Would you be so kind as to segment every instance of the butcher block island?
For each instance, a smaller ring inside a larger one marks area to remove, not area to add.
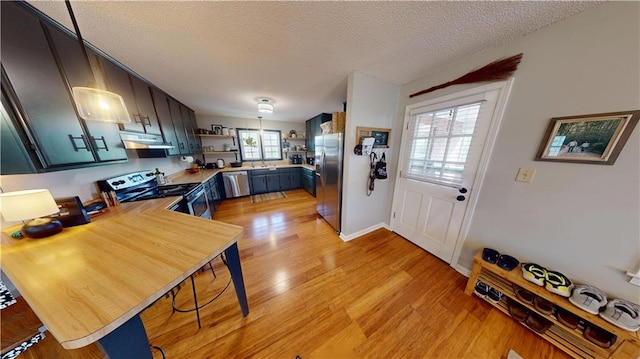
[[[2,269],[53,336],[66,349],[79,348],[97,341],[110,358],[152,358],[149,344],[139,315],[143,310],[224,251],[243,316],[249,313],[237,244],[244,231],[242,227],[213,220],[209,220],[167,210],[177,199],[165,198],[156,200],[128,203],[108,208],[107,212],[94,218],[88,224],[64,229],[61,233],[41,239],[12,239],[10,235],[20,227],[5,228],[2,232],[1,249]]]

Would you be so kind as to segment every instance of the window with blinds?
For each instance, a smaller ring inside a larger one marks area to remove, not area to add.
[[[267,160],[282,160],[281,135],[281,131],[277,130],[240,129],[237,130],[242,160],[246,161]]]
[[[407,130],[411,145],[407,148],[408,152],[403,171],[403,177],[440,184],[454,186],[461,185],[466,162],[471,145],[482,101],[473,103],[413,114],[410,118]]]

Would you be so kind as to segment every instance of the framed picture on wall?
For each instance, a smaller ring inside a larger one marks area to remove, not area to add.
[[[363,138],[372,137],[374,138],[374,148],[390,148],[390,137],[391,129],[380,128],[360,127],[356,127],[356,133],[357,137],[355,142],[361,145]]]
[[[569,162],[613,165],[637,123],[640,116],[640,110],[631,111],[619,112],[552,118],[547,128],[546,132],[535,159],[541,161]]]

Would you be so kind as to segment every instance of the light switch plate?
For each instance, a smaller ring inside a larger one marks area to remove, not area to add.
[[[534,174],[535,176],[536,169],[534,168],[520,167],[516,179],[516,181],[528,183],[531,183],[533,180]]]

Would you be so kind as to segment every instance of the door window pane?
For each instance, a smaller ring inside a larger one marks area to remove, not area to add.
[[[481,102],[477,102],[430,112],[418,113],[412,117],[408,129],[408,133],[411,139],[411,143],[408,154],[408,158],[404,169],[405,177],[432,182],[451,185],[460,185],[462,181],[462,176],[474,133],[476,121],[480,112]]]

